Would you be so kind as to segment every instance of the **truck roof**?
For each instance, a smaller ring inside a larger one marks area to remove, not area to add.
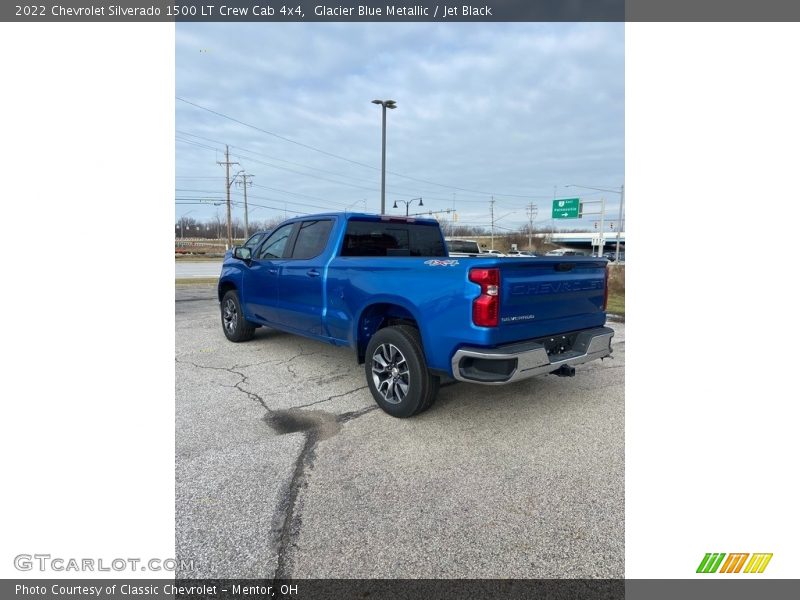
[[[339,212],[333,212],[319,213],[299,216],[288,219],[282,222],[289,222],[299,220],[305,220],[314,218],[329,217],[339,217],[348,220],[355,218],[359,219],[382,220],[413,223],[414,222],[438,225],[438,220],[428,217],[397,215],[390,215],[388,214],[382,215],[371,213],[341,211]]]

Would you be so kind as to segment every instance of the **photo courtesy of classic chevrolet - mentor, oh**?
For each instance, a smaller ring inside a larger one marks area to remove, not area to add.
[[[607,259],[586,257],[538,257],[510,259],[484,255],[451,258],[436,220],[355,213],[329,213],[290,219],[274,229],[255,247],[236,247],[224,261],[218,286],[223,334],[232,342],[252,340],[256,328],[265,326],[354,349],[359,364],[363,364],[368,385],[377,404],[392,417],[410,417],[432,406],[442,379],[489,385],[501,385],[544,374],[574,375],[576,365],[611,355],[612,329],[605,327],[607,295]]]

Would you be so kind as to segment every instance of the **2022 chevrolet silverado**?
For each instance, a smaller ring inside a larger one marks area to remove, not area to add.
[[[432,406],[442,378],[496,386],[543,374],[574,375],[574,365],[611,355],[612,329],[605,327],[607,294],[607,260],[600,258],[546,258],[449,257],[440,228],[435,220],[335,212],[292,219],[280,225],[255,248],[238,248],[224,261],[218,286],[223,332],[231,342],[251,340],[257,327],[266,326],[354,349],[359,363],[365,365],[366,380],[377,405],[394,417],[410,417]]]

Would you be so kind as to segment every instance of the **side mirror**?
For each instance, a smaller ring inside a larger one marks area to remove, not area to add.
[[[245,261],[250,261],[252,257],[251,253],[251,249],[246,247],[235,247],[233,251],[233,257]]]

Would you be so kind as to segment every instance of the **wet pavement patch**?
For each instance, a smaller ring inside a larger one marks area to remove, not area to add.
[[[318,440],[326,439],[336,434],[341,427],[336,415],[323,411],[309,411],[294,408],[274,411],[265,416],[265,422],[279,435],[301,432],[314,432]]]

